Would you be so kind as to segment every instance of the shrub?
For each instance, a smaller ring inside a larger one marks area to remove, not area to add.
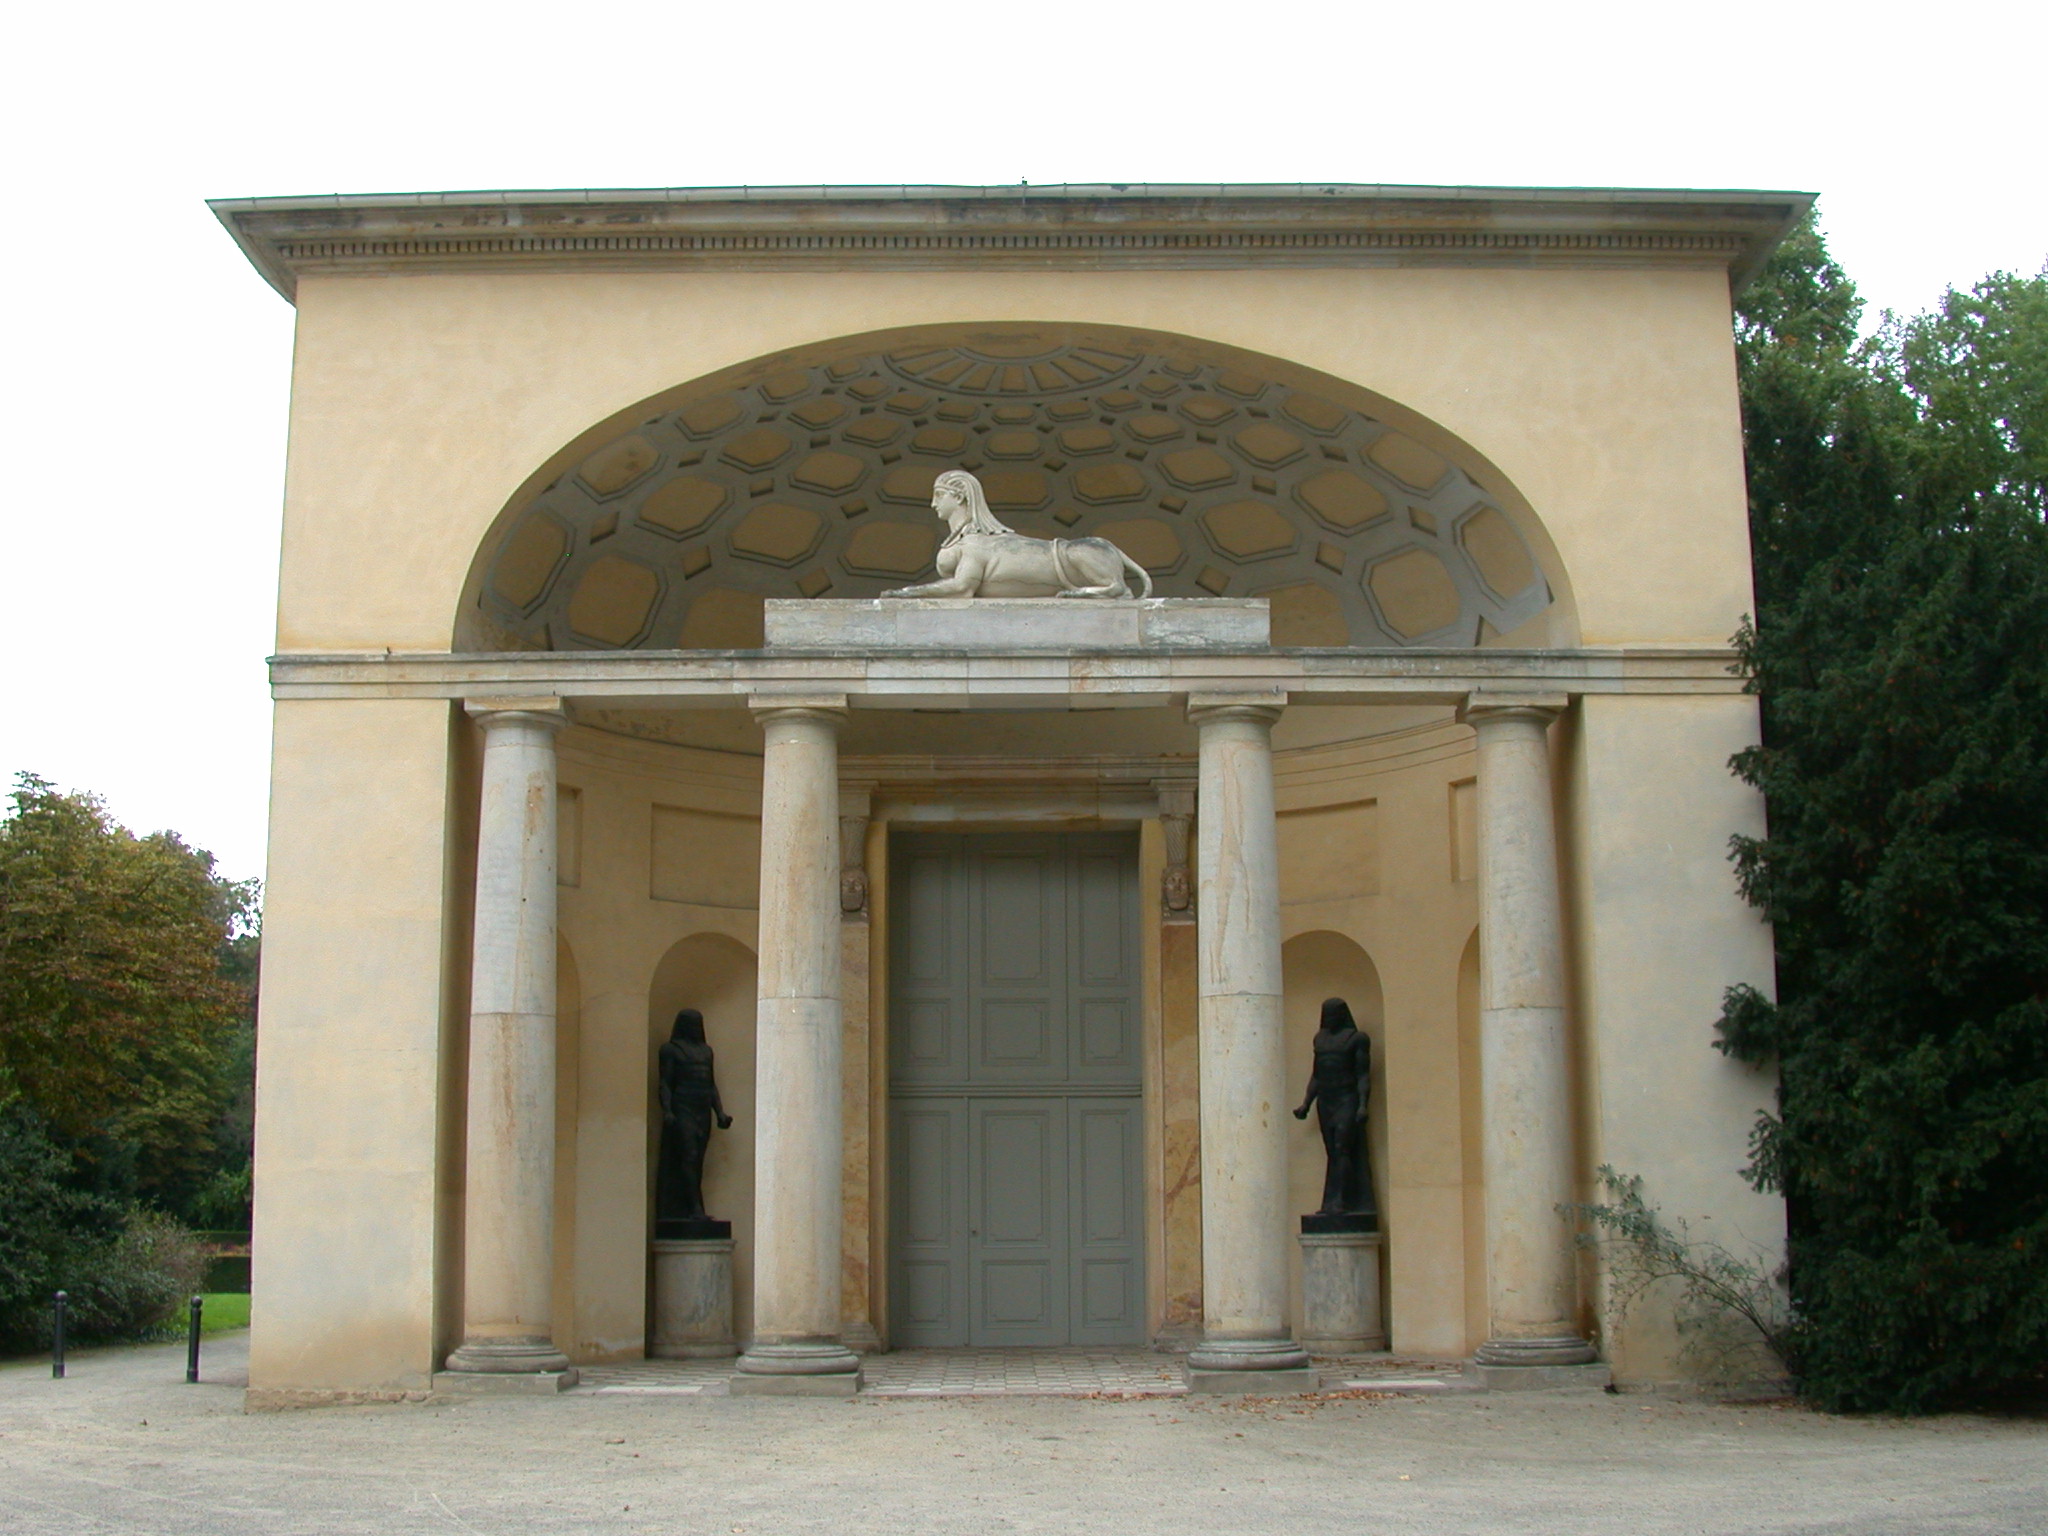
[[[1616,1324],[1654,1289],[1675,1287],[1674,1321],[1682,1342],[1680,1361],[1703,1380],[1717,1382],[1747,1381],[1780,1374],[1794,1365],[1794,1329],[1782,1265],[1772,1265],[1761,1255],[1745,1260],[1717,1242],[1693,1239],[1684,1219],[1669,1224],[1643,1197],[1643,1180],[1603,1164],[1597,1171],[1608,1200],[1566,1208],[1589,1227],[1575,1241],[1603,1260]]]
[[[68,1332],[81,1340],[127,1340],[147,1338],[174,1326],[178,1309],[198,1287],[205,1263],[194,1236],[169,1218],[149,1211],[128,1211],[108,1197],[80,1187],[74,1160],[33,1113],[20,1103],[0,1107],[0,1351],[21,1352],[48,1346],[53,1292],[68,1292]]]
[[[68,1280],[70,1328],[80,1340],[136,1340],[178,1334],[189,1298],[201,1288],[206,1261],[194,1235],[166,1215],[144,1210],[135,1212],[115,1238],[77,1256],[84,1261]]]

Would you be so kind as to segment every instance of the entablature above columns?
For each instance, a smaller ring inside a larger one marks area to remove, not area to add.
[[[793,703],[831,697],[857,709],[1101,709],[1178,707],[1208,696],[1280,695],[1291,705],[1464,705],[1476,695],[1498,704],[1506,696],[1737,694],[1744,690],[1733,651],[1724,647],[1592,647],[1567,650],[1479,649],[1015,652],[851,653],[732,652],[358,653],[276,655],[269,661],[273,696],[279,699],[489,699],[496,709],[520,698],[598,701],[616,707],[773,707],[779,695]]]

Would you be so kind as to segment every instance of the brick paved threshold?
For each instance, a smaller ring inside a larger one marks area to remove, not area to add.
[[[1182,1357],[1144,1349],[907,1349],[863,1357],[865,1396],[908,1398],[995,1397],[1166,1397],[1186,1394]],[[734,1367],[731,1359],[709,1360],[654,1360],[578,1367],[582,1381],[568,1394],[724,1396]],[[1318,1357],[1324,1391],[1379,1391],[1404,1394],[1456,1390],[1461,1362],[1386,1355]]]

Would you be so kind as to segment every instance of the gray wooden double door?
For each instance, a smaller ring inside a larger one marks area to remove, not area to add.
[[[901,834],[890,856],[891,1335],[898,1346],[1125,1344],[1144,1342],[1140,983],[1136,838],[1119,834]]]

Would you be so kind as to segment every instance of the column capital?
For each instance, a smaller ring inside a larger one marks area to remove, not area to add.
[[[464,712],[486,730],[500,726],[518,724],[535,726],[558,731],[567,724],[565,701],[557,696],[538,697],[502,697],[468,698],[463,700]]]
[[[793,717],[828,721],[836,726],[847,715],[847,697],[843,694],[811,693],[755,693],[748,696],[747,703],[757,722],[764,724],[774,719]]]
[[[1457,717],[1460,723],[1476,726],[1494,721],[1514,719],[1531,720],[1547,725],[1569,707],[1570,695],[1562,693],[1475,693],[1467,695],[1458,708]]]
[[[1191,817],[1196,813],[1198,778],[1191,775],[1186,777],[1152,779],[1152,786],[1158,798],[1159,810],[1162,817]]]
[[[1192,693],[1188,694],[1186,714],[1189,722],[1198,726],[1215,721],[1242,720],[1270,725],[1279,719],[1289,701],[1285,690],[1267,690],[1236,692],[1214,692]]]
[[[855,816],[865,819],[873,819],[873,798],[876,787],[876,780],[843,779],[839,781],[839,807],[842,818]]]

